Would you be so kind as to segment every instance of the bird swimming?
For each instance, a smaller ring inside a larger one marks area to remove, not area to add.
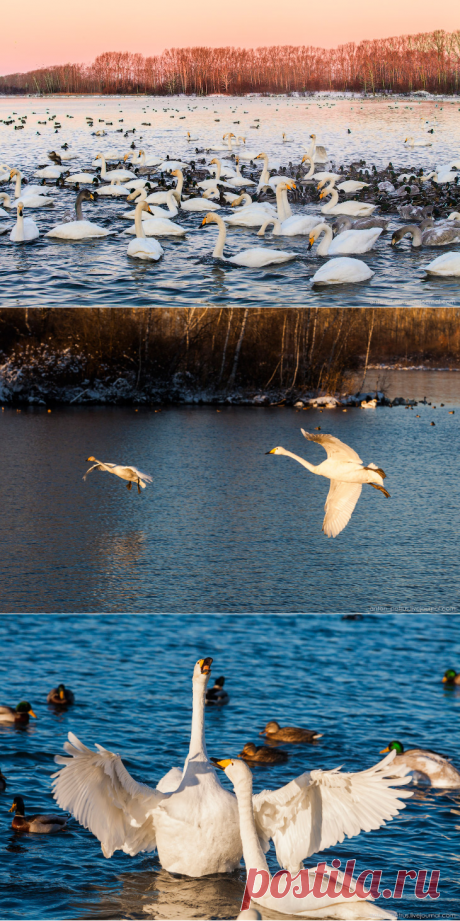
[[[13,803],[9,811],[15,813],[12,822],[12,828],[16,831],[45,834],[55,833],[64,829],[67,824],[67,818],[59,815],[45,815],[37,814],[30,816],[25,816],[24,807],[24,801],[22,796],[15,796]]]

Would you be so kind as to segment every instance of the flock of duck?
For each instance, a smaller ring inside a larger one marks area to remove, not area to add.
[[[49,151],[49,164],[40,164],[33,175],[41,184],[29,183],[19,168],[0,164],[0,186],[15,182],[14,198],[6,191],[0,192],[0,233],[8,233],[13,244],[37,240],[41,230],[28,211],[51,208],[55,203],[50,184],[76,192],[74,216],[68,211],[63,221],[46,232],[48,238],[68,241],[95,240],[121,233],[134,236],[125,250],[130,258],[158,261],[165,254],[160,238],[185,238],[192,225],[183,223],[180,218],[195,213],[202,214],[201,225],[217,224],[218,233],[212,256],[235,266],[254,269],[286,263],[305,255],[306,249],[284,249],[259,244],[226,257],[227,231],[238,226],[265,238],[270,227],[272,237],[306,238],[310,249],[317,243],[316,255],[328,258],[311,277],[315,286],[368,281],[375,273],[369,264],[353,256],[373,251],[376,242],[388,229],[390,219],[404,222],[394,230],[390,243],[394,249],[408,235],[412,248],[447,247],[460,243],[460,159],[455,159],[426,172],[420,169],[397,173],[391,162],[385,170],[366,169],[364,160],[336,170],[316,168],[330,163],[329,155],[312,134],[309,145],[297,164],[272,162],[265,152],[246,148],[246,139],[227,131],[221,142],[207,149],[196,147],[188,162],[154,154],[132,144],[128,150],[112,149],[96,152],[90,168],[72,172],[69,164],[81,154],[64,143],[59,151]],[[86,218],[82,205],[96,207],[99,200],[124,199],[126,208],[116,218],[133,222],[124,231],[101,225]],[[460,250],[448,250],[422,266],[427,276],[460,277]],[[16,210],[16,222],[12,228],[6,223],[12,212]],[[413,149],[417,142],[407,137],[405,146]],[[197,141],[188,134],[188,143]],[[289,139],[283,134],[283,146]]]
[[[294,874],[303,869],[303,860],[363,831],[375,830],[397,815],[413,792],[400,787],[415,779],[439,788],[460,788],[460,774],[448,757],[427,749],[408,749],[395,740],[380,753],[387,756],[374,766],[356,773],[345,773],[340,769],[307,771],[276,790],[252,794],[252,774],[248,765],[268,765],[288,760],[289,753],[277,745],[315,744],[322,734],[299,727],[283,726],[271,719],[260,733],[268,744],[258,747],[249,742],[237,758],[208,758],[205,739],[205,706],[224,706],[230,702],[223,675],[208,689],[213,658],[207,657],[196,662],[192,678],[193,709],[189,752],[183,768],[172,767],[154,788],[133,779],[119,756],[97,744],[94,752],[70,732],[64,746],[66,756],[55,756],[59,769],[53,776],[53,794],[57,804],[97,837],[107,859],[118,849],[129,855],[157,850],[161,865],[169,872],[197,878],[214,873],[228,873],[238,869],[242,855],[247,868],[269,871],[265,855],[273,841],[279,866]],[[320,905],[310,892],[306,897],[278,902],[270,894],[254,900],[263,908],[273,908],[289,917],[373,919],[397,918],[393,912],[374,906],[372,898],[352,891],[353,897],[327,894]],[[16,794],[10,811],[15,812],[12,827],[18,833],[50,834],[64,830],[69,818],[58,814],[26,816],[23,797]],[[16,708],[0,707],[0,723],[24,727],[35,714],[28,702],[21,702]],[[48,693],[47,702],[63,713],[76,701],[72,692],[62,684]],[[442,682],[454,689],[460,685],[460,674],[448,668]],[[221,785],[216,767],[222,769],[233,784],[235,796]],[[8,781],[0,772],[0,789],[4,791]],[[326,867],[326,881],[330,878],[331,868]],[[306,870],[312,881],[315,870]]]

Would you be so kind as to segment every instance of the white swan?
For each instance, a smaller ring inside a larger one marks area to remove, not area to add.
[[[143,201],[147,201],[147,192],[144,188],[135,190],[128,195],[127,200],[129,202],[136,201],[136,205]],[[122,212],[119,216],[124,219],[134,219],[136,214],[136,206],[131,211]],[[143,220],[147,220],[149,216],[148,213],[143,211],[141,216]]]
[[[387,757],[367,771],[356,773],[343,773],[338,770],[306,772],[282,788],[252,796],[252,773],[244,761],[229,759],[212,759],[232,781],[237,799],[243,854],[247,872],[257,870],[262,877],[257,878],[257,888],[260,893],[263,876],[270,886],[272,879],[264,853],[271,837],[275,840],[278,860],[281,849],[277,840],[278,836],[286,838],[295,857],[290,873],[302,872],[301,877],[284,898],[275,898],[268,887],[264,895],[253,897],[252,902],[287,918],[332,919],[366,919],[397,919],[396,913],[374,906],[372,896],[359,896],[356,892],[356,881],[348,879],[348,891],[353,894],[347,898],[343,894],[325,895],[320,900],[312,893],[316,869],[303,869],[302,860],[308,856],[342,841],[345,836],[355,836],[363,826],[366,830],[376,829],[406,806],[400,799],[412,796],[412,791],[392,790],[392,784],[405,784],[408,780],[399,768],[398,777],[390,777],[392,764]],[[326,867],[322,892],[333,868]],[[308,880],[308,893],[302,899],[301,892]],[[284,878],[280,889],[285,888],[287,882]],[[305,845],[307,835],[310,839],[310,846]],[[290,862],[280,860],[285,868]],[[336,876],[343,883],[343,873]]]
[[[337,189],[346,193],[347,194],[354,192],[359,191],[366,187],[369,187],[370,184],[365,182],[354,180],[346,180],[337,185]]]
[[[107,171],[106,166],[106,159],[103,153],[96,154],[95,160],[101,160],[102,164],[100,178],[109,182],[112,182],[116,180],[133,179],[137,178],[132,171],[125,169],[116,169]]]
[[[307,440],[316,442],[326,449],[327,460],[316,466],[281,447],[276,447],[266,454],[281,454],[292,458],[314,474],[330,479],[330,487],[325,506],[325,514],[322,529],[327,536],[336,537],[346,526],[361,494],[362,484],[368,484],[379,490],[388,498],[389,494],[382,484],[386,476],[383,470],[372,463],[364,466],[358,454],[352,448],[330,434],[311,434],[301,429],[302,433]]]
[[[329,284],[344,284],[357,283],[369,280],[375,274],[365,262],[349,257],[343,256],[330,259],[318,269],[312,278],[312,284],[324,285]]]
[[[330,195],[330,201],[321,207],[321,213],[339,214],[343,214],[359,216],[370,216],[375,209],[376,205],[354,201],[347,201],[339,203],[339,195],[337,190],[331,186],[327,186],[320,194],[320,200]]]
[[[173,191],[174,197],[179,204],[181,200],[184,179],[183,172],[179,169],[173,171],[171,171],[171,175],[177,178],[176,187],[172,190],[157,191],[149,194],[146,200],[149,204],[154,203],[158,205],[168,203],[168,196],[170,191]]]
[[[11,208],[12,204],[10,196],[8,193],[2,192],[0,195],[0,205],[4,205],[7,208]],[[0,207],[0,218],[4,218],[10,216],[8,212],[3,209],[5,208]]]
[[[146,260],[157,261],[164,253],[162,246],[156,239],[147,239],[143,228],[142,211],[146,211],[152,213],[149,205],[144,200],[136,206],[135,225],[136,238],[129,243],[127,249],[127,255],[136,258]]]
[[[297,253],[272,249],[261,247],[256,247],[242,251],[235,256],[231,257],[225,257],[223,251],[226,239],[226,227],[224,222],[221,217],[213,213],[208,213],[203,220],[202,225],[214,222],[218,224],[219,232],[215,247],[213,253],[213,257],[223,259],[227,262],[237,265],[250,268],[260,268],[272,264],[281,264],[296,258]]]
[[[13,168],[10,173],[10,179],[16,177],[15,188],[15,198],[14,205],[16,206],[21,202],[29,208],[36,208],[54,205],[54,200],[50,197],[45,196],[41,194],[42,186],[27,186],[21,190],[22,173],[17,169]]]
[[[430,275],[449,277],[456,277],[460,276],[460,253],[452,251],[439,256],[424,267],[425,272]]]
[[[268,155],[264,152],[257,154],[256,159],[264,159],[264,164],[258,185],[258,192],[266,185],[270,185],[275,190],[277,185],[280,182],[286,182],[287,177],[279,175],[271,176],[269,169],[269,160]]]
[[[228,181],[227,184],[233,188],[237,188],[245,186],[254,186],[256,185],[255,181],[242,176],[239,165],[239,158],[237,155],[236,160],[236,172],[232,177],[227,177]]]
[[[61,174],[66,171],[66,166],[55,166],[47,166],[34,172],[34,176],[39,178],[50,179],[55,179],[60,178]]]
[[[163,158],[156,155],[146,155],[145,150],[140,148],[139,151],[127,153],[123,158],[124,162],[131,158],[133,165],[144,167],[149,166],[155,167],[156,166],[163,162]]]
[[[378,401],[377,398],[367,401],[365,401],[365,400],[360,403],[360,407],[364,409],[375,409],[377,406]]]
[[[156,210],[157,212],[164,210],[159,208],[153,209],[149,205],[149,212],[141,211],[142,225],[146,237],[151,236],[185,236],[186,232],[184,228],[165,217],[149,217]],[[139,195],[139,190],[133,193],[133,196],[138,196],[138,203],[145,201],[145,190],[141,190]],[[136,234],[136,226],[126,229],[125,234]],[[124,213],[124,217],[136,217],[136,209],[132,212]]]
[[[120,179],[116,179],[112,180],[110,184],[100,187],[97,192],[98,196],[109,197],[121,197],[128,198],[129,191],[122,183]]]
[[[278,218],[270,217],[265,221],[256,235],[264,236],[265,230],[270,224],[274,225],[273,233],[274,237],[278,235],[289,236],[305,235],[309,234],[318,222],[318,218],[311,216],[294,215],[281,223]]]
[[[187,142],[195,142],[199,140],[197,137],[192,137],[190,133],[191,132],[187,132],[187,139],[186,137]]]
[[[412,147],[425,147],[432,146],[432,142],[425,140],[416,140],[412,137],[407,137],[404,142],[405,145]]]
[[[86,747],[71,733],[64,747],[70,758],[57,756],[55,761],[65,767],[54,775],[54,797],[63,810],[68,811],[100,840],[104,856],[110,857],[117,848],[132,856],[142,851],[151,852],[157,848],[161,865],[171,873],[200,877],[215,873],[228,873],[238,868],[242,854],[237,803],[235,796],[222,787],[207,756],[204,729],[205,697],[212,658],[198,660],[193,673],[193,710],[190,747],[183,771],[174,767],[160,780],[156,789],[135,781],[126,770],[120,757],[99,746],[97,753]]]
[[[139,495],[142,488],[146,488],[147,482],[152,482],[152,477],[140,471],[135,466],[124,466],[98,461],[95,457],[91,456],[87,458],[87,462],[94,462],[92,467],[83,476],[84,481],[89,473],[95,470],[100,470],[103,472],[108,472],[113,474],[124,480],[128,480],[127,489],[130,490],[133,483],[137,483]]]
[[[167,210],[161,207],[149,204],[150,212],[154,217],[165,217],[169,218],[178,216],[178,205],[175,198],[175,190],[169,190],[166,194],[166,203],[168,206]]]
[[[10,240],[13,242],[23,242],[30,241],[37,238],[39,235],[39,230],[35,222],[31,219],[23,216],[24,203],[20,202],[17,205],[17,220],[10,233]]]
[[[98,225],[83,219],[82,208],[82,201],[87,200],[95,201],[95,197],[93,193],[86,188],[78,193],[75,204],[76,220],[57,225],[45,234],[47,237],[72,240],[88,239],[98,237],[107,237],[111,232]]]
[[[311,143],[307,151],[308,156],[312,157],[314,161],[320,163],[326,163],[329,159],[326,150],[323,146],[316,144],[316,137],[315,133],[310,135]]]
[[[285,143],[293,143],[294,139],[287,136],[285,132],[283,132],[282,135],[282,142]]]
[[[201,181],[197,183],[197,187],[205,191],[209,189],[214,187],[221,182],[221,177],[222,167],[221,162],[218,158],[214,158],[210,162],[209,166],[215,166],[215,174],[212,178]]]
[[[311,247],[321,234],[324,234],[323,239],[318,246],[317,251],[317,255],[321,256],[369,252],[382,232],[382,228],[374,228],[358,230],[346,230],[340,233],[333,239],[332,225],[324,223],[318,223],[311,231],[309,239]]]
[[[202,197],[192,197],[186,200],[181,201],[180,206],[183,211],[190,212],[201,212],[205,211],[207,212],[220,210],[221,206],[215,202],[210,201],[210,197],[214,191],[213,189],[209,189],[204,192]]]

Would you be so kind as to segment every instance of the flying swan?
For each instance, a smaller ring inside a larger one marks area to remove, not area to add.
[[[88,469],[83,478],[85,481],[89,473],[96,469],[114,474],[124,480],[128,480],[127,489],[130,490],[133,483],[137,483],[139,495],[142,489],[146,488],[147,482],[153,482],[151,476],[141,472],[133,466],[125,466],[101,462],[91,455],[87,458],[87,462],[95,462],[92,467]]]
[[[361,494],[362,484],[369,484],[383,493],[387,497],[391,497],[382,484],[386,476],[383,470],[372,463],[364,467],[360,457],[353,449],[332,435],[326,434],[312,434],[300,429],[306,439],[322,445],[327,452],[327,460],[316,466],[281,447],[276,447],[266,454],[280,454],[291,457],[313,473],[325,477],[331,481],[325,507],[325,514],[322,529],[327,536],[336,537],[347,525]]]

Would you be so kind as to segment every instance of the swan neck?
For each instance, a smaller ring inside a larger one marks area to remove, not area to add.
[[[175,190],[175,197],[179,202],[180,203],[182,195],[183,183],[184,181],[183,172],[181,171],[180,170],[177,178],[177,182]]]
[[[331,190],[326,190],[327,194],[330,195],[330,201],[324,205],[322,210],[324,214],[325,213],[329,212],[337,205],[339,197],[338,192],[335,188],[331,188]]]
[[[76,217],[77,221],[82,221],[83,219],[82,208],[82,193],[80,192],[77,196],[75,205]]]
[[[213,253],[213,258],[224,258],[223,253],[225,243],[226,239],[226,229],[224,221],[218,215],[214,215],[214,220],[217,224],[219,228],[219,232],[218,236]]]
[[[287,190],[282,187],[282,183],[279,183],[276,188],[276,197],[277,213],[278,219],[282,222],[292,215],[287,196]]]
[[[207,759],[207,754],[205,740],[205,728],[204,719],[206,686],[208,682],[198,681],[193,681],[193,706],[192,721],[190,745],[188,759],[192,759],[197,755],[202,755]]]
[[[235,789],[238,805],[240,828],[240,833],[243,849],[243,855],[246,868],[254,868],[269,871],[267,862],[259,841],[255,825],[253,808],[252,791],[252,777],[247,785],[238,785]]]
[[[317,238],[324,233],[324,236],[319,245],[317,249],[317,254],[321,256],[327,255],[333,238],[332,229],[330,225],[324,223],[316,227],[315,231],[317,235]]]
[[[142,214],[143,210],[143,202],[141,202],[136,206],[135,213],[135,222],[136,238],[145,238],[145,233],[143,227]]]
[[[307,461],[303,457],[298,456],[291,452],[283,449],[283,454],[290,457],[298,462],[307,469],[313,473],[317,473],[316,467]]]
[[[22,174],[18,170],[16,174],[15,191],[15,198],[20,198],[21,192],[21,186]]]
[[[99,155],[98,160],[99,158],[102,162],[101,174],[101,178],[106,178],[106,165],[105,156],[103,155]]]

